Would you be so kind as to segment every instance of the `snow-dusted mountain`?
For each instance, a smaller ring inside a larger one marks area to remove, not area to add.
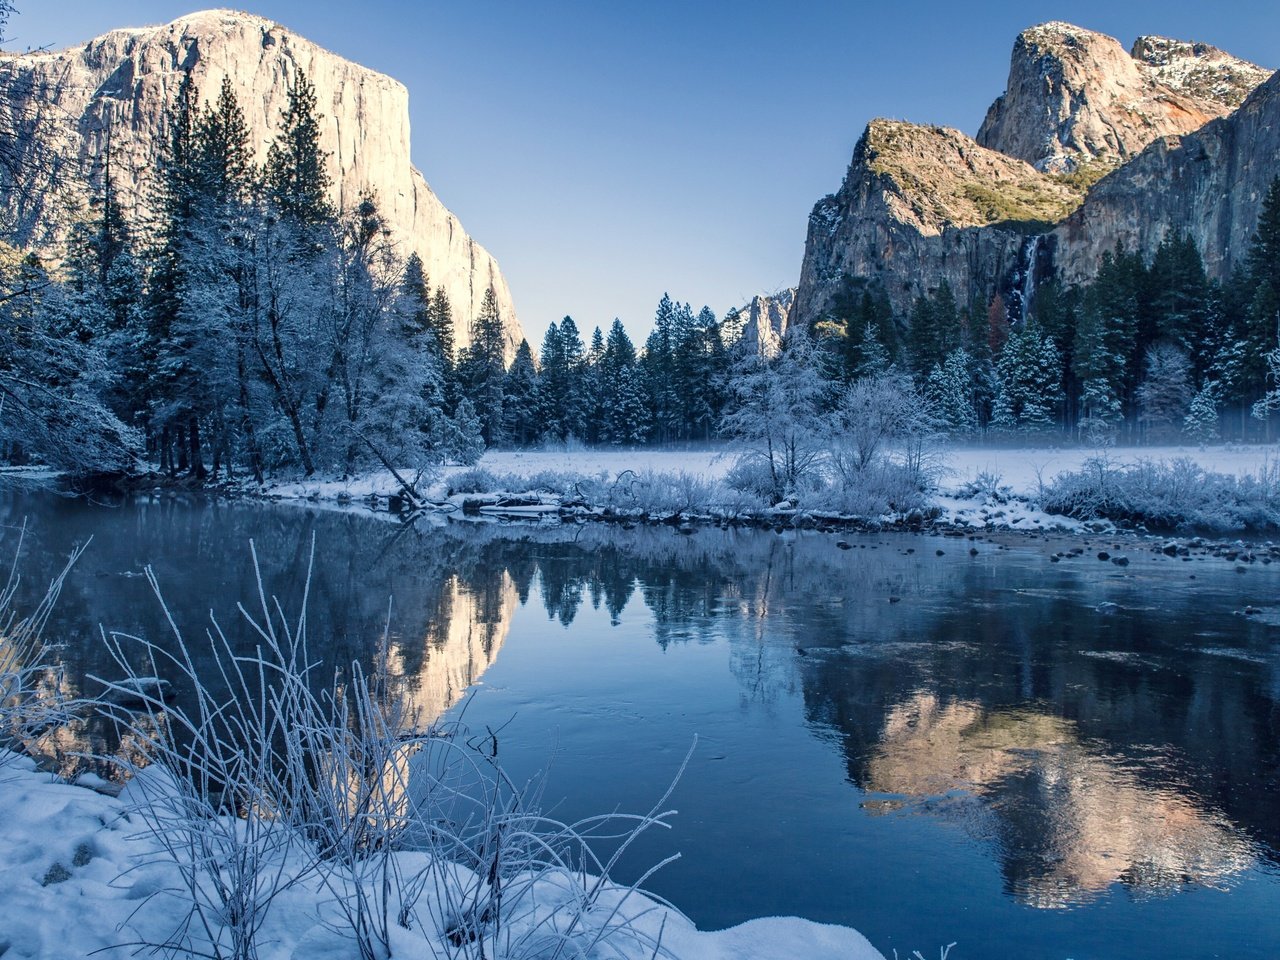
[[[134,216],[146,217],[153,199],[148,186],[165,134],[165,116],[184,73],[191,72],[203,99],[214,99],[224,77],[230,77],[261,162],[280,123],[291,81],[301,69],[314,85],[322,118],[321,143],[329,155],[333,202],[350,207],[366,192],[374,193],[405,253],[418,252],[433,286],[444,286],[453,306],[458,345],[469,342],[469,326],[489,285],[494,288],[513,348],[523,335],[508,286],[495,259],[463,229],[411,162],[408,90],[396,80],[349,61],[262,17],[228,10],[214,10],[188,15],[163,26],[116,30],[70,49],[0,57],[0,103],[20,117],[39,115],[78,174],[69,181],[99,178],[109,136],[114,178]],[[54,246],[65,225],[54,218],[54,204],[44,204],[39,190],[17,192],[26,201],[11,211],[21,238],[37,245]]]
[[[1170,231],[1186,231],[1196,242],[1212,275],[1229,273],[1255,228],[1267,186],[1280,172],[1280,81],[1267,70],[1206,45],[1153,37],[1140,37],[1130,53],[1111,37],[1056,21],[1024,31],[1015,42],[1006,92],[993,103],[975,139],[955,130],[887,120],[873,120],[858,143],[841,188],[818,202],[812,210],[792,322],[812,323],[824,317],[847,280],[878,282],[900,315],[918,298],[946,281],[960,303],[989,303],[999,294],[1015,310],[1038,281],[1057,274],[1072,282],[1091,279],[1101,253],[1120,242],[1149,254]]]

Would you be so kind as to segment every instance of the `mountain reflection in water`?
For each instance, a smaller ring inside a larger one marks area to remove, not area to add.
[[[74,543],[95,538],[64,591],[50,633],[65,649],[68,692],[93,692],[88,674],[111,675],[96,625],[160,641],[168,629],[140,571],[153,564],[175,619],[189,638],[201,636],[212,608],[236,645],[254,641],[236,621],[235,603],[257,595],[246,544],[253,538],[271,594],[290,611],[302,594],[313,537],[317,552],[308,614],[311,648],[328,664],[387,656],[426,723],[466,706],[468,723],[505,728],[504,755],[522,777],[544,769],[548,744],[558,753],[552,782],[564,819],[648,803],[665,784],[694,734],[702,741],[676,796],[682,811],[674,844],[686,858],[656,877],[654,886],[705,925],[725,926],[762,913],[795,913],[861,927],[887,954],[929,944],[888,939],[908,927],[934,937],[1036,956],[1069,941],[1081,956],[1097,917],[1123,917],[1128,940],[1111,930],[1097,935],[1128,956],[1152,955],[1195,924],[1245,923],[1268,949],[1243,947],[1232,956],[1271,956],[1280,950],[1280,920],[1228,915],[1230,909],[1280,894],[1280,628],[1236,613],[1248,604],[1276,614],[1277,571],[1257,567],[1242,577],[1221,561],[1185,563],[1137,551],[1125,571],[1084,558],[1049,564],[1062,542],[1020,540],[1013,548],[915,536],[849,537],[854,549],[838,550],[831,535],[703,529],[684,537],[671,528],[448,523],[407,526],[354,513],[170,498],[140,498],[108,505],[0,490],[0,533],[30,519],[23,591],[32,598]],[[56,733],[60,755],[115,748],[103,729],[85,725]],[[1176,891],[1191,892],[1172,913],[1157,906]],[[923,881],[938,856],[947,864],[942,877]],[[732,877],[732,896],[715,892]]]
[[[907,799],[942,817],[959,817],[976,838],[990,843],[999,857],[1010,892],[1020,901],[1036,907],[1057,908],[1088,901],[1120,882],[1146,894],[1167,891],[1188,883],[1219,887],[1254,863],[1252,845],[1218,812],[1202,808],[1195,798],[1174,788],[1146,782],[1166,758],[1156,755],[1134,761],[1101,753],[1102,745],[1082,742],[1073,722],[1029,709],[988,710],[971,701],[940,702],[934,693],[919,691],[889,711],[881,744],[868,762],[864,788],[871,793],[900,795],[904,800],[870,801],[873,809],[899,809]],[[965,800],[936,802],[954,792],[965,792]]]

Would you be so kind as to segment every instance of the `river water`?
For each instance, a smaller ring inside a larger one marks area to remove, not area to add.
[[[1136,542],[1123,544],[1127,568],[1095,559],[1115,544],[1095,538],[1080,556],[1049,562],[1081,540],[1012,539],[1003,544],[914,535],[849,536],[846,551],[831,534],[705,529],[686,536],[671,528],[422,522],[409,526],[368,514],[172,497],[98,502],[0,489],[0,556],[9,557],[25,518],[24,595],[35,596],[75,543],[93,540],[69,579],[48,632],[61,645],[71,692],[93,692],[89,675],[112,676],[98,627],[162,641],[168,628],[141,570],[150,563],[183,634],[198,641],[212,611],[237,642],[250,642],[235,605],[257,596],[247,544],[255,542],[269,592],[296,610],[313,541],[316,553],[308,617],[311,648],[335,663],[374,656],[390,620],[389,661],[427,718],[464,717],[470,728],[497,730],[501,759],[516,779],[541,776],[548,808],[560,819],[647,807],[661,795],[696,739],[691,762],[674,792],[675,830],[649,836],[623,872],[681,853],[647,885],[708,929],[776,913],[854,926],[888,956],[957,943],[950,958],[1276,958],[1280,946],[1280,565],[1241,568],[1213,557],[1167,558]],[[103,748],[92,729],[67,734],[66,752]]]

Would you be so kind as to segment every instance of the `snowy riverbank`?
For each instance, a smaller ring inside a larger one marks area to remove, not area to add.
[[[132,786],[118,798],[61,782],[35,770],[28,758],[12,758],[0,767],[0,890],[0,955],[17,960],[96,956],[108,960],[136,956],[142,944],[158,944],[174,938],[176,922],[185,915],[181,873],[157,844],[144,819],[156,805],[154,794],[143,802]],[[662,956],[690,960],[770,960],[791,956],[820,960],[884,960],[856,931],[789,918],[764,918],[723,931],[701,932],[677,912],[619,888],[613,903],[607,897],[597,908],[600,921],[616,923],[615,906],[651,938],[661,934]],[[308,860],[293,850],[281,856],[285,882],[258,935],[261,960],[344,960],[357,956],[352,939],[342,932],[343,918],[333,899],[333,889],[312,872],[289,876]],[[394,927],[395,939],[389,959],[471,956],[467,949],[459,950],[429,921]],[[529,887],[524,895],[540,901],[545,914],[572,895],[571,884],[583,878],[548,877]],[[616,942],[619,960],[649,960],[653,950],[628,949],[625,938]],[[398,854],[403,871],[422,871],[425,854]],[[435,916],[428,889],[413,910],[415,919]],[[191,930],[191,945],[198,949],[203,932]]]
[[[687,448],[489,450],[474,467],[448,466],[420,490],[425,497],[451,510],[479,509],[508,515],[554,513],[565,503],[582,515],[605,510],[618,516],[641,515],[764,519],[807,514],[825,520],[842,519],[841,512],[801,502],[779,510],[770,505],[750,504],[726,483],[735,462],[734,452],[723,445]],[[933,464],[936,485],[925,500],[928,518],[939,525],[976,529],[1082,529],[1081,521],[1045,509],[1046,494],[1055,479],[1076,472],[1101,457],[1119,473],[1146,464],[1188,463],[1228,477],[1249,480],[1274,470],[1280,458],[1276,445],[1204,447],[1050,448],[948,447],[937,450]],[[350,478],[276,482],[251,492],[274,499],[328,503],[384,502],[402,493],[397,479],[385,470]],[[856,517],[890,523],[903,516]],[[625,498],[618,491],[620,477],[628,487]]]

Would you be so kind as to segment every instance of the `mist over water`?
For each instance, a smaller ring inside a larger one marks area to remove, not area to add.
[[[211,609],[236,643],[253,643],[234,605],[257,602],[247,543],[253,538],[270,593],[296,614],[314,538],[315,562],[307,614],[311,649],[329,664],[378,656],[391,610],[385,655],[427,720],[462,715],[472,729],[495,731],[502,760],[517,780],[538,777],[558,819],[648,807],[663,791],[696,736],[698,746],[673,798],[677,829],[646,839],[627,871],[679,850],[683,857],[648,884],[708,929],[772,913],[856,926],[886,955],[959,942],[951,957],[1270,957],[1280,953],[1280,790],[1280,639],[1277,572],[1256,564],[1244,575],[1222,560],[1167,558],[1128,544],[1129,568],[1096,561],[1092,553],[1050,564],[1069,541],[1013,540],[1000,544],[918,536],[852,536],[845,551],[829,535],[705,529],[684,537],[669,527],[401,525],[361,514],[171,498],[100,503],[0,491],[0,528],[6,553],[27,517],[23,592],[34,597],[75,542],[94,539],[63,594],[49,632],[64,648],[69,686],[92,694],[89,674],[111,675],[97,625],[159,641],[168,629],[141,572],[150,563],[189,642],[200,640]],[[103,729],[67,730],[64,751],[109,748]]]

